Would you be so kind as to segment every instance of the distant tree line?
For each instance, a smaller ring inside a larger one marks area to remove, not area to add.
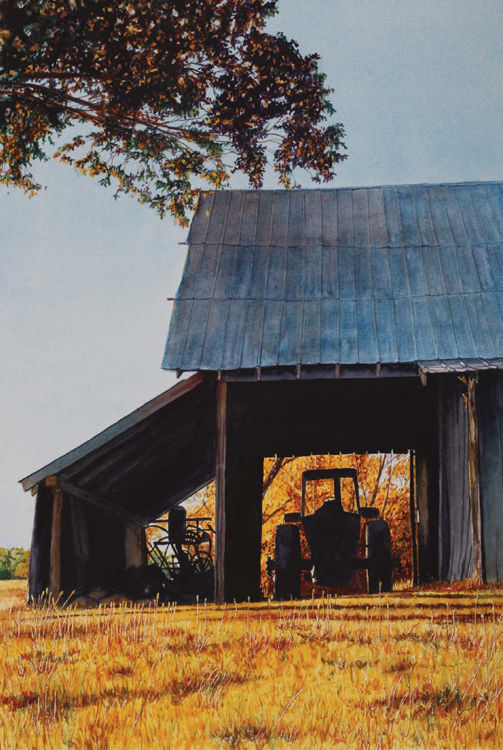
[[[15,579],[23,579],[28,577],[30,552],[20,547],[6,548],[0,547],[0,580]]]

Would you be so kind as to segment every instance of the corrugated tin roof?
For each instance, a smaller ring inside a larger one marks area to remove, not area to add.
[[[184,370],[226,370],[293,365],[433,362],[443,360],[494,360],[503,356],[503,182],[468,183],[287,191],[219,191],[202,194],[190,231],[188,257],[173,312],[163,368]]]

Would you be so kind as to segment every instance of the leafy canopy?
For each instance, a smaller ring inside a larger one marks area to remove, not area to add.
[[[0,182],[21,187],[31,195],[41,188],[31,172],[34,160],[46,160],[57,139],[56,157],[108,185],[113,182],[118,192],[130,193],[162,214],[169,212],[183,223],[196,198],[196,185],[207,183],[216,189],[224,185],[233,171],[244,171],[253,187],[260,187],[269,158],[284,187],[295,185],[294,169],[306,169],[314,179],[329,180],[334,174],[334,165],[343,159],[343,125],[326,123],[334,113],[324,75],[317,68],[318,55],[302,55],[295,41],[265,32],[266,20],[277,12],[277,0],[10,0],[0,0]]]

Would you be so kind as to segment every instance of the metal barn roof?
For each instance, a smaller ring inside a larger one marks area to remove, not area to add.
[[[220,191],[203,193],[190,230],[188,257],[174,307],[163,364],[164,369],[193,370],[234,370],[242,368],[330,364],[420,363],[430,369],[458,362],[472,361],[470,367],[500,366],[503,353],[503,182],[468,183],[286,191]]]

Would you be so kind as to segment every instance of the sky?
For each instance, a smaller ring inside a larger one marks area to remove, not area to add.
[[[0,546],[30,546],[34,499],[20,487],[17,481],[89,438],[176,382],[174,375],[160,369],[171,309],[167,298],[175,295],[186,255],[186,231],[125,196],[115,202],[112,191],[56,162],[36,167],[36,178],[47,187],[32,200],[15,190],[0,189],[0,513]],[[268,26],[297,40],[303,53],[317,52],[333,94],[337,121],[345,123],[347,155],[330,187],[503,179],[503,3],[499,0],[305,0],[280,0],[279,13]],[[230,187],[246,187],[246,181],[237,175]],[[276,187],[275,179],[269,177],[264,187]],[[302,187],[311,187],[306,177]]]

